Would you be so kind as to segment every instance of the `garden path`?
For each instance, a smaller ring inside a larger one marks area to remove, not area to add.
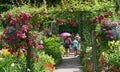
[[[54,71],[55,72],[83,72],[82,69],[82,65],[81,67],[79,56],[75,57],[73,53],[71,53],[69,57],[63,57],[63,58],[62,62],[58,65]]]

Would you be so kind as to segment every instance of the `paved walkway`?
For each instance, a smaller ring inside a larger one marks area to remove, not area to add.
[[[84,72],[82,70],[82,66],[80,65],[80,61],[79,56],[77,57],[76,58],[72,52],[70,55],[70,57],[63,57],[63,59],[61,63],[57,66],[54,72]]]

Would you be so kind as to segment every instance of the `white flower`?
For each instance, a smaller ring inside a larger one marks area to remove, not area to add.
[[[13,67],[16,65],[13,63],[10,65]]]

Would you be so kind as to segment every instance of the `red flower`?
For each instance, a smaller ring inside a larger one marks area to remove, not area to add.
[[[62,20],[60,19],[58,20],[56,20],[57,25],[58,24],[62,24]]]
[[[96,36],[97,32],[95,31],[94,30],[93,35]]]
[[[24,44],[22,44],[18,47],[20,48],[24,48]]]
[[[113,13],[110,11],[109,14],[109,16],[112,16]]]
[[[8,52],[11,54],[13,54],[14,50],[12,49],[8,49]]]
[[[74,22],[73,22],[70,24],[74,27],[78,25]]]
[[[105,14],[104,17],[108,18],[110,16],[107,14]]]
[[[34,58],[34,54],[32,53],[30,53],[30,57],[33,58]]]
[[[98,18],[99,20],[103,20],[104,19],[104,15],[99,15]]]

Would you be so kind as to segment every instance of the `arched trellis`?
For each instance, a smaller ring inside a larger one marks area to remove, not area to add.
[[[84,37],[85,35],[83,35],[84,33],[81,32],[84,32],[84,30],[83,30],[85,28],[85,26],[87,26],[87,23],[86,22],[83,22],[81,21],[81,18],[83,14],[84,16],[87,16],[87,15],[84,15],[84,14],[89,13],[86,11],[86,13],[85,12],[84,10],[83,13],[81,13],[82,11],[79,11],[79,9],[78,10],[75,10],[73,9],[73,12],[71,12],[71,11],[69,12],[69,11],[65,10],[65,12],[63,11],[62,12],[59,11],[57,12],[57,11],[55,11],[53,13],[51,13],[52,16],[55,13],[56,14],[56,13],[61,15],[62,14],[64,16],[65,14],[71,14],[71,15],[75,15],[77,18],[78,19],[78,22],[77,23],[79,23],[78,25],[79,25],[79,29],[78,28],[80,36],[81,36],[83,41],[85,41]],[[90,31],[91,33],[90,33],[92,36],[89,38],[92,39],[90,41],[93,41],[93,44],[92,45],[93,45],[93,48],[96,48],[96,46],[94,46],[95,45],[95,39],[94,39],[93,33],[94,33],[94,29],[92,29],[92,31]],[[58,18],[58,19],[63,19],[64,20],[65,18],[64,17],[62,18],[62,17],[59,18],[59,15],[53,17],[53,20],[54,20],[54,17]],[[94,64],[94,67],[93,68],[95,68],[93,70],[96,71],[96,68],[95,67],[97,66]],[[91,24],[90,21],[89,21],[90,19],[88,19],[86,21],[89,22],[88,24]],[[95,14],[93,13],[93,16],[90,17],[96,16],[94,16],[99,14]],[[75,18],[75,17],[71,17],[71,19]],[[93,25],[90,25],[90,28],[91,28],[91,26],[93,26]],[[66,23],[68,19],[66,19]],[[99,10],[95,12],[98,12]],[[62,14],[62,13],[65,13],[65,14]],[[52,29],[52,26],[51,26],[51,29]],[[45,16],[47,16],[46,14]],[[93,61],[95,61],[94,59]],[[47,20],[47,17],[46,17]],[[84,17],[87,18],[87,17]],[[95,56],[92,56],[95,57]],[[43,22],[45,22],[43,21]],[[53,25],[51,24],[51,25]],[[95,51],[95,52],[97,52]],[[48,15],[49,15],[49,14]],[[76,14],[76,15],[75,14]],[[67,15],[66,15],[67,16]],[[50,16],[51,17],[51,16]],[[67,18],[67,17],[66,17]],[[56,19],[57,20],[57,19]],[[80,19],[80,20],[79,20]],[[49,20],[48,20],[49,21]],[[49,24],[49,23],[48,23]],[[89,26],[88,26],[89,27]]]

